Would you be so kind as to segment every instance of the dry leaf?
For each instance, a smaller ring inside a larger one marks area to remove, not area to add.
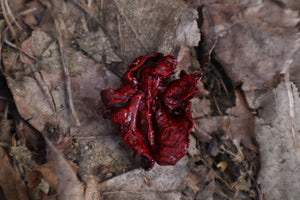
[[[84,200],[100,200],[100,193],[98,187],[98,183],[95,176],[90,176],[88,181],[87,184],[85,194]]]
[[[297,25],[300,20],[298,13],[287,8],[278,6],[274,1],[265,1],[255,4],[244,4],[244,6],[236,6],[238,1],[233,0],[232,3],[228,2],[213,3],[204,6],[203,11],[204,22],[201,29],[208,44],[209,49],[216,39],[217,43],[214,52],[215,57],[220,64],[224,67],[226,73],[234,83],[243,83],[242,88],[245,91],[257,89],[262,89],[268,87],[274,87],[277,83],[276,78],[282,70],[286,59],[293,56],[293,49],[298,47],[296,41],[299,37]]]
[[[213,138],[209,135],[214,132],[221,131],[229,135],[236,140],[239,145],[240,141],[244,146],[257,153],[259,148],[252,143],[255,139],[255,128],[254,117],[251,111],[243,94],[239,90],[235,90],[236,98],[236,107],[231,108],[229,116],[207,118],[195,120],[195,128],[194,126],[195,133],[198,139],[203,142],[208,142]]]
[[[26,4],[26,6],[28,10],[32,10],[33,11],[28,14],[26,14],[23,18],[24,23],[30,27],[32,29],[38,28],[37,27],[38,25],[42,19],[45,9],[44,5],[41,4],[40,1],[33,0]]]
[[[155,3],[147,0],[134,1],[128,0],[123,1],[117,0],[112,1],[104,1],[103,6],[103,10],[104,21],[107,31],[112,39],[112,40],[117,42],[116,45],[125,64],[131,63],[133,59],[140,55],[144,55],[150,52],[161,52],[165,54],[169,54],[174,50],[179,20],[184,10],[188,10],[187,14],[183,17],[181,34],[182,33],[192,26],[194,29],[195,21],[195,15],[194,17],[195,10],[192,11],[188,9],[184,2],[175,0],[156,0]],[[197,37],[192,40],[193,43],[197,38]],[[189,11],[192,14],[189,16]]]
[[[103,182],[99,184],[99,187],[101,194],[104,198],[119,199],[122,197],[122,199],[143,199],[147,200],[154,199],[162,199],[169,200],[180,199],[181,195],[181,190],[185,188],[184,180],[184,176],[188,169],[186,156],[178,162],[175,166],[163,166],[155,165],[151,171],[147,172],[142,169],[136,169],[113,178]],[[146,176],[151,181],[152,187],[149,187],[145,181],[142,175]]]
[[[178,25],[176,44],[179,46],[185,46],[189,47],[198,46],[198,44],[201,38],[200,29],[199,31],[198,25],[196,20],[198,19],[198,14],[197,10],[189,8],[187,8],[182,11],[180,18],[180,21]]]
[[[114,53],[110,43],[107,38],[101,30],[97,31],[99,32],[90,32],[83,35],[82,36],[78,41],[78,43],[81,49],[86,52],[96,61],[100,63],[104,57],[106,63],[109,64],[113,62],[121,62],[121,59]]]
[[[195,195],[195,199],[200,200],[214,199],[215,198],[214,195],[216,188],[215,184],[215,180],[212,180],[212,181],[207,184],[209,185],[206,185],[198,191],[196,197]]]
[[[252,113],[244,96],[241,91],[236,89],[235,91],[236,99],[236,106],[231,109],[228,123],[228,129],[226,133],[232,136],[237,141],[238,145],[240,142],[246,147],[257,153],[258,153],[258,147],[253,144],[253,142],[255,139],[255,128],[254,117]]]
[[[198,184],[200,180],[199,181],[199,177],[192,173],[188,172],[185,178],[186,186],[192,189],[195,195],[200,189],[197,185]]]
[[[202,117],[206,115],[210,114],[211,110],[210,108],[211,106],[210,101],[207,99],[194,98],[190,101],[192,102],[191,110],[193,119]]]
[[[32,40],[28,39],[23,42],[22,41],[21,47],[22,51],[27,53],[26,54],[26,55],[23,53],[20,56],[21,62],[28,64],[34,64],[35,62],[36,61],[29,57],[30,56],[34,57],[32,56],[34,56],[32,51],[31,48],[31,41]],[[27,55],[29,55],[28,57]]]
[[[37,187],[40,183],[41,182],[41,178],[43,178],[48,182],[51,187],[57,191],[58,187],[58,182],[54,169],[54,165],[53,161],[50,161],[32,170],[31,171],[28,175],[27,177],[28,185],[29,188],[33,188]],[[78,168],[73,162],[69,161],[68,162],[74,172],[77,173],[78,169]]]
[[[0,176],[0,187],[7,200],[21,200],[19,199],[29,200],[29,197],[27,193],[26,187],[24,183],[16,173],[12,167],[9,161],[9,159],[6,153],[3,148],[0,147],[0,161],[1,165]]]
[[[300,139],[299,135],[300,125],[300,101],[298,89],[294,84],[290,84],[286,85],[286,82],[282,82],[269,93],[264,94],[266,95],[270,95],[269,99],[269,103],[275,105],[272,107],[268,107],[264,112],[270,113],[268,114],[273,116],[267,121],[262,118],[257,118],[256,123],[257,138],[260,148],[260,160],[261,165],[260,172],[258,176],[258,184],[260,184],[265,199],[298,199],[300,195],[300,188],[299,184],[300,176],[299,160],[297,159]],[[290,116],[293,111],[295,113],[294,117]],[[293,128],[296,133],[297,134],[293,134]],[[294,128],[293,125],[293,119],[294,121]],[[286,90],[289,88],[290,91]]]
[[[81,184],[78,179],[76,174],[69,163],[68,162],[59,152],[51,142],[46,137],[45,139],[48,147],[51,153],[53,161],[55,175],[57,179],[58,184],[57,189],[58,198],[62,200],[67,200],[71,199],[78,200],[82,200],[84,196],[83,193],[83,189]]]

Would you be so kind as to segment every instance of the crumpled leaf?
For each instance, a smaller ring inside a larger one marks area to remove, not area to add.
[[[300,67],[300,47],[295,53],[295,54],[292,59],[293,59],[293,61],[290,67],[290,76],[292,81],[294,82],[298,89],[299,94],[300,92],[300,69],[299,71]],[[298,41],[299,42],[300,38]]]

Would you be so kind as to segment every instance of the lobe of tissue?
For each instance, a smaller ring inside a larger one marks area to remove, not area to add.
[[[190,100],[199,92],[197,85],[197,81],[201,79],[202,74],[198,73],[186,75],[177,80],[169,81],[168,78],[176,69],[177,61],[172,55],[165,56],[159,52],[151,55],[141,56],[135,59],[129,66],[125,74],[121,80],[121,85],[119,89],[115,90],[111,88],[101,91],[101,97],[103,105],[99,110],[100,115],[111,120],[115,126],[118,133],[124,142],[126,146],[141,155],[141,165],[145,170],[149,170],[154,166],[155,162],[162,166],[174,165],[186,154],[189,146],[189,138],[190,132],[194,125],[190,110],[191,106]]]

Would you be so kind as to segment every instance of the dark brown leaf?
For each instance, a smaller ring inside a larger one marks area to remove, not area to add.
[[[27,193],[26,187],[24,183],[17,174],[12,167],[10,163],[7,155],[3,148],[0,147],[0,161],[1,165],[0,176],[0,187],[2,190],[7,200],[21,200],[19,199],[29,200],[29,197]]]

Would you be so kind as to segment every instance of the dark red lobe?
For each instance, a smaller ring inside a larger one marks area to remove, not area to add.
[[[189,138],[190,132],[194,125],[190,110],[191,106],[190,100],[199,92],[197,85],[203,74],[199,73],[186,75],[179,79],[169,82],[168,79],[170,74],[174,73],[177,63],[176,59],[172,55],[164,56],[160,53],[156,53],[148,56],[140,56],[131,63],[121,81],[121,85],[118,90],[108,89],[101,91],[101,97],[103,105],[100,109],[100,114],[105,118],[109,118],[114,124],[119,135],[122,139],[127,147],[141,155],[142,166],[145,170],[149,170],[154,166],[155,162],[161,165],[175,165],[187,152],[189,145]]]

